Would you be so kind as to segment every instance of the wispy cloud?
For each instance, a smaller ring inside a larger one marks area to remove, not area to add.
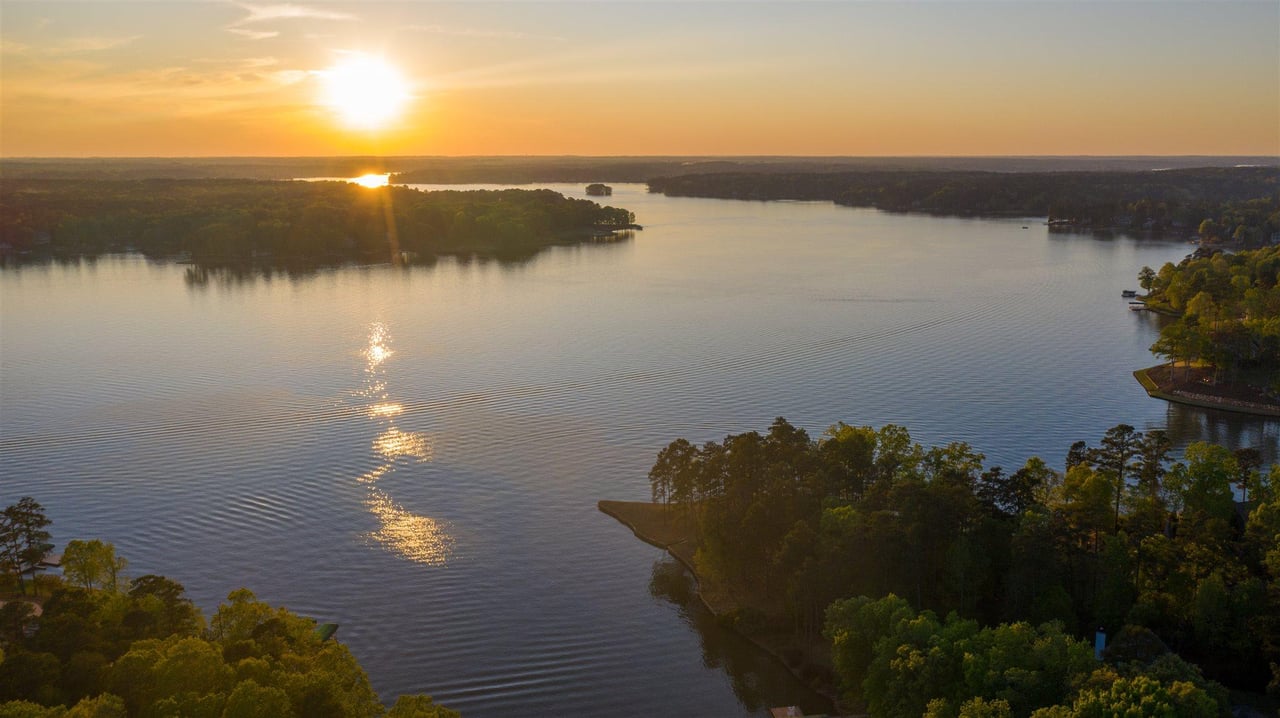
[[[258,31],[245,28],[229,27],[228,31],[248,38],[252,40],[261,40],[275,37],[281,34],[277,31]]]
[[[542,39],[564,41],[562,37],[535,34],[517,31],[498,30],[448,26],[434,24],[430,25],[409,25],[406,29],[422,32],[444,35],[475,38],[496,39]]]
[[[356,20],[356,16],[350,13],[290,3],[260,4],[235,3],[248,14],[225,27],[226,31],[254,40],[261,40],[280,36],[280,31],[254,29],[246,26],[280,20],[310,19],[314,20],[343,21]]]
[[[20,55],[26,53],[30,48],[27,44],[14,42],[10,40],[0,39],[0,54],[5,54]]]
[[[91,37],[69,38],[47,48],[48,52],[55,54],[70,54],[102,51],[124,46],[130,44],[139,39],[140,35],[124,37]]]
[[[357,17],[349,13],[310,7],[289,3],[262,5],[242,4],[238,5],[250,14],[233,24],[235,26],[275,20],[305,18],[327,20],[353,20]]]

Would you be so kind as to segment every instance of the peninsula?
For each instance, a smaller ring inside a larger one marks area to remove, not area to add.
[[[902,427],[831,426],[818,441],[779,417],[765,433],[750,431],[698,446],[679,438],[660,451],[649,475],[653,503],[602,501],[598,507],[648,542],[665,549],[695,572],[702,601],[726,624],[773,654],[810,685],[838,698],[840,706],[886,716],[1011,715],[1038,717],[1124,714],[1126,701],[1168,700],[1176,716],[1225,715],[1233,701],[1254,701],[1268,685],[1280,691],[1275,634],[1250,616],[1278,614],[1280,594],[1261,589],[1276,582],[1275,545],[1280,467],[1263,470],[1257,452],[1194,442],[1177,462],[1169,458],[1172,444],[1162,431],[1139,432],[1123,423],[1108,430],[1096,447],[1076,441],[1059,470],[1035,456],[1014,472],[984,465],[985,457],[963,442],[924,448]],[[1251,503],[1235,504],[1231,484],[1236,483]],[[1252,694],[1231,698],[1217,680]],[[999,712],[971,712],[991,703],[1007,703]],[[1095,632],[1100,632],[1107,650],[1095,655]]]
[[[1135,376],[1151,396],[1181,403],[1265,416],[1280,416],[1280,274],[1280,245],[1229,253],[1202,249],[1178,264],[1166,263],[1158,272],[1144,266],[1138,280],[1148,293],[1143,301],[1150,307],[1174,318],[1162,327],[1152,351],[1168,359],[1168,364],[1135,371]],[[1209,238],[1233,232],[1230,223],[1218,224],[1206,219],[1199,230]]]

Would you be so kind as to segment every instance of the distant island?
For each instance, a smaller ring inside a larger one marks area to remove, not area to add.
[[[351,262],[426,263],[445,255],[476,255],[519,259],[556,244],[625,237],[617,232],[637,228],[633,212],[543,190],[457,191],[426,192],[404,187],[365,188],[346,182],[230,180],[16,180],[0,179],[0,258],[8,263],[136,250],[149,257],[179,259],[206,267],[247,266],[325,266]]]
[[[599,183],[588,184],[585,190],[587,195],[592,196],[611,196],[613,189],[607,185]]]
[[[1137,706],[1163,704],[1166,716],[1227,716],[1235,703],[1275,710],[1280,703],[1280,648],[1280,467],[1263,468],[1258,451],[1194,442],[1177,462],[1169,459],[1172,444],[1162,431],[1139,432],[1123,423],[1107,431],[1096,447],[1076,441],[1059,470],[1034,456],[1014,472],[984,465],[984,456],[965,443],[923,448],[901,426],[856,427],[838,423],[816,440],[779,417],[764,433],[751,431],[699,446],[679,438],[660,451],[649,475],[652,503],[601,501],[599,509],[628,525],[642,539],[666,549],[695,572],[701,598],[720,620],[773,653],[818,691],[837,695],[842,706],[883,718],[976,716],[1066,718],[1102,715],[1146,715]],[[1233,484],[1246,501],[1234,501]]]

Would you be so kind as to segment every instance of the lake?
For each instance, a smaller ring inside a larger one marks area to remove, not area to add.
[[[383,698],[422,691],[469,716],[576,714],[763,715],[770,704],[826,709],[776,663],[718,627],[689,597],[687,574],[594,507],[598,499],[647,500],[647,473],[659,449],[679,436],[697,443],[767,426],[779,415],[817,435],[837,420],[856,425],[904,424],[925,445],[965,441],[1008,470],[1037,454],[1059,469],[1073,441],[1097,442],[1113,424],[1167,429],[1179,447],[1196,440],[1258,446],[1275,461],[1280,422],[1172,405],[1147,397],[1130,372],[1149,364],[1159,316],[1128,311],[1120,290],[1135,287],[1138,269],[1178,260],[1192,248],[1181,242],[1049,233],[1042,219],[979,220],[891,214],[822,203],[757,203],[651,196],[642,185],[618,185],[605,203],[632,209],[645,229],[627,241],[554,248],[522,263],[445,259],[430,267],[349,267],[296,276],[200,276],[185,266],[128,256],[0,271],[0,503],[31,494],[48,509],[56,542],[95,537],[114,543],[135,576],[155,571],[178,580],[207,612],[237,586],[321,621],[335,621]],[[586,196],[582,185],[548,185],[571,196]]]

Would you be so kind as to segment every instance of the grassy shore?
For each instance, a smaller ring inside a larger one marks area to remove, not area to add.
[[[1280,417],[1280,402],[1263,394],[1260,389],[1246,382],[1230,384],[1214,383],[1212,369],[1194,366],[1186,367],[1174,367],[1171,363],[1134,371],[1135,376],[1150,396],[1174,402],[1205,408],[1209,408],[1270,417]]]
[[[687,512],[677,507],[645,502],[599,501],[598,509],[629,527],[638,538],[667,551],[688,568],[697,581],[699,600],[726,626],[734,630],[780,661],[791,672],[816,692],[835,702],[834,678],[831,668],[830,648],[823,638],[800,636],[788,626],[760,618],[772,613],[769,607],[758,604],[753,597],[718,583],[698,571],[695,558],[697,548],[696,525]]]

